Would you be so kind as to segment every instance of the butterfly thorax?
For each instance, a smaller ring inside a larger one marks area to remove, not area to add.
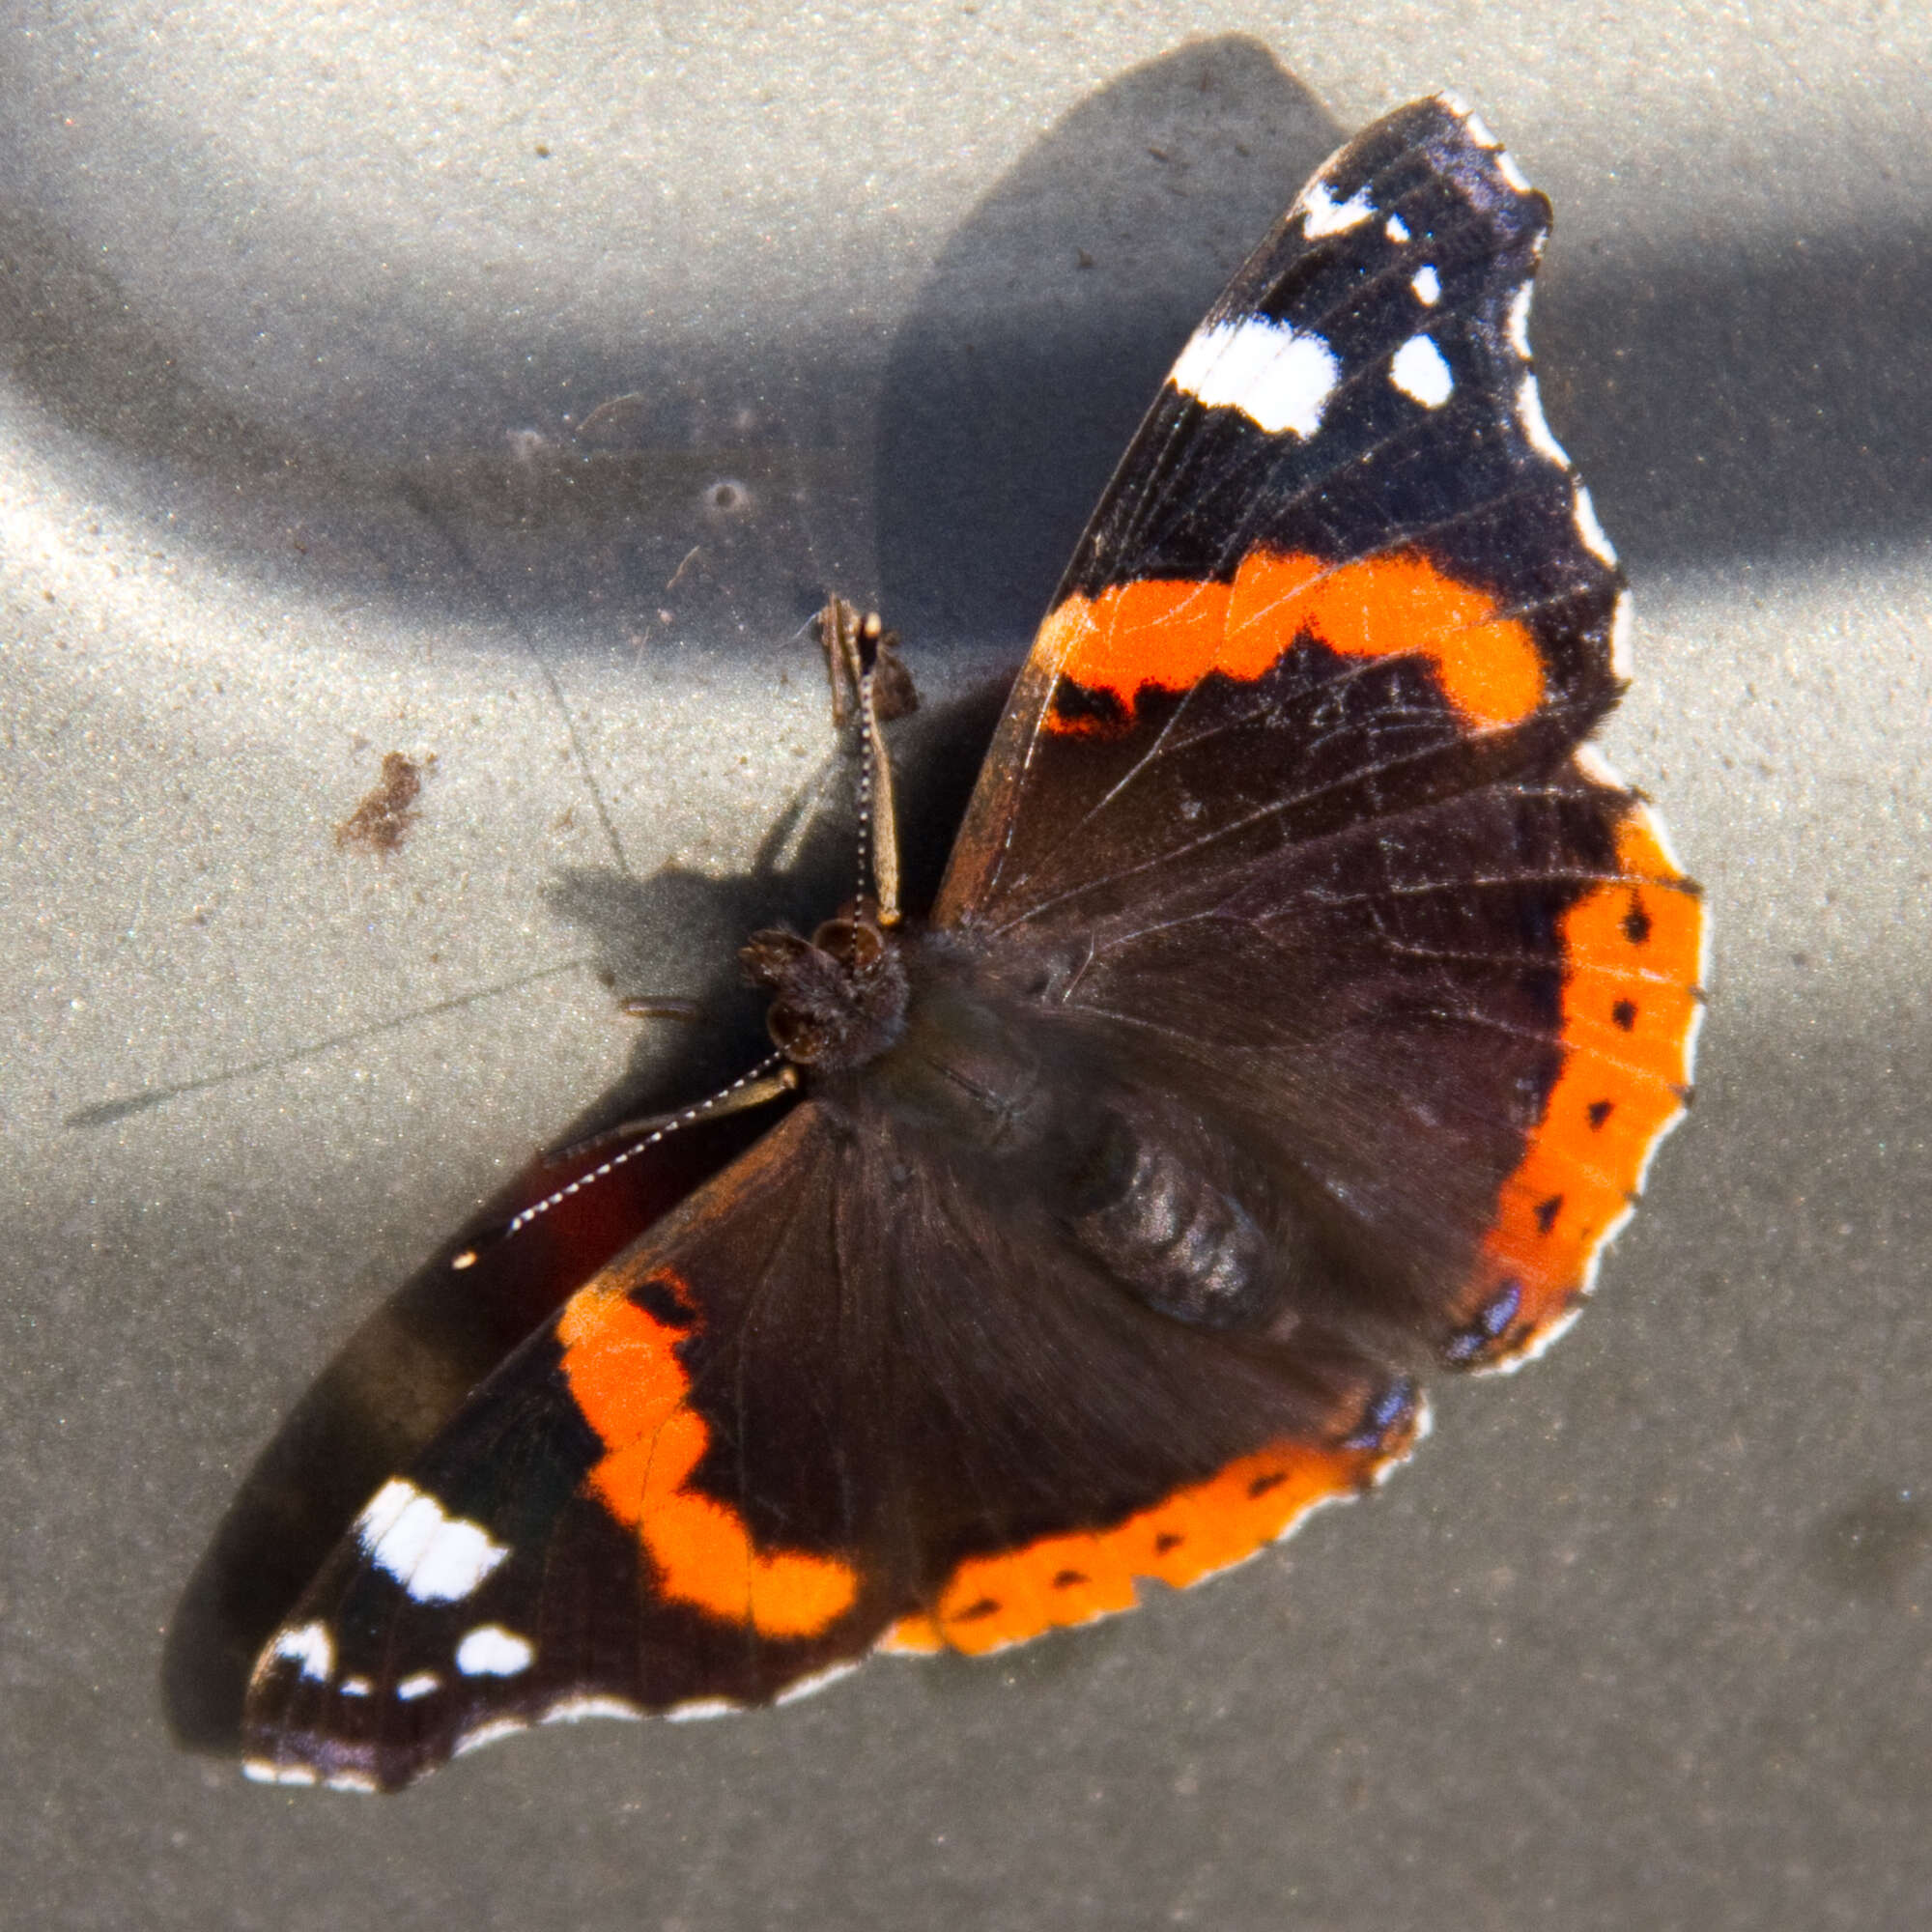
[[[964,1150],[1001,1156],[1031,1152],[1050,1131],[1051,1108],[1037,1029],[977,972],[972,952],[944,936],[907,923],[886,927],[863,905],[819,925],[809,940],[781,927],[755,933],[740,954],[748,979],[773,994],[766,1023],[773,1041],[802,1074],[807,1091],[846,1107],[876,1106],[916,1132],[930,1133]]]

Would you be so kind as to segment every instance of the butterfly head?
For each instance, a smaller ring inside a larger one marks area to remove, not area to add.
[[[871,1062],[889,1049],[902,1033],[910,989],[901,935],[884,928],[868,904],[819,924],[810,941],[783,927],[755,932],[739,955],[749,981],[768,989],[774,998],[766,1021],[773,1041],[792,1064],[832,1072],[849,1071]]]

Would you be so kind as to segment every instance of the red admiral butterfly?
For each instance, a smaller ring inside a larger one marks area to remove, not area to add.
[[[1662,1133],[1683,1111],[1699,1007],[1700,907],[1652,815],[1582,744],[1620,696],[1628,605],[1612,551],[1540,409],[1524,323],[1549,210],[1477,119],[1446,99],[1412,103],[1371,128],[1322,168],[1189,339],[1094,517],[1017,680],[930,916],[900,918],[880,710],[893,661],[873,621],[828,620],[860,688],[875,803],[872,892],[812,933],[759,932],[744,951],[781,1053],[738,1091],[786,1109],[766,1136],[579,1291],[373,1498],[259,1660],[244,1719],[251,1776],[384,1790],[531,1721],[603,1715],[682,1717],[797,1696],[874,1650],[982,1652],[1131,1606],[1146,1581],[1182,1586],[1239,1561],[1403,1459],[1424,1428],[1420,1368],[1514,1366],[1570,1321]]]

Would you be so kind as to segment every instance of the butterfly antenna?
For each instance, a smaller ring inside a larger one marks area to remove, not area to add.
[[[620,1151],[524,1208],[452,1258],[450,1266],[459,1271],[474,1265],[484,1252],[512,1237],[542,1215],[601,1181],[640,1153],[683,1128],[770,1103],[797,1090],[797,1069],[775,1053],[716,1094],[678,1112],[626,1122],[558,1151],[549,1158],[561,1161],[608,1145],[623,1144]]]

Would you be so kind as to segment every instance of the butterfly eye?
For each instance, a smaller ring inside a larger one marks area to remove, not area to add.
[[[781,1003],[770,1008],[767,1016],[768,1033],[774,1043],[788,1060],[797,1065],[810,1065],[820,1057],[825,1043],[823,1027],[810,1018]]]
[[[863,974],[876,966],[884,955],[886,948],[883,936],[875,926],[865,921],[840,918],[825,922],[814,931],[812,943],[815,948],[829,954],[855,973]]]

